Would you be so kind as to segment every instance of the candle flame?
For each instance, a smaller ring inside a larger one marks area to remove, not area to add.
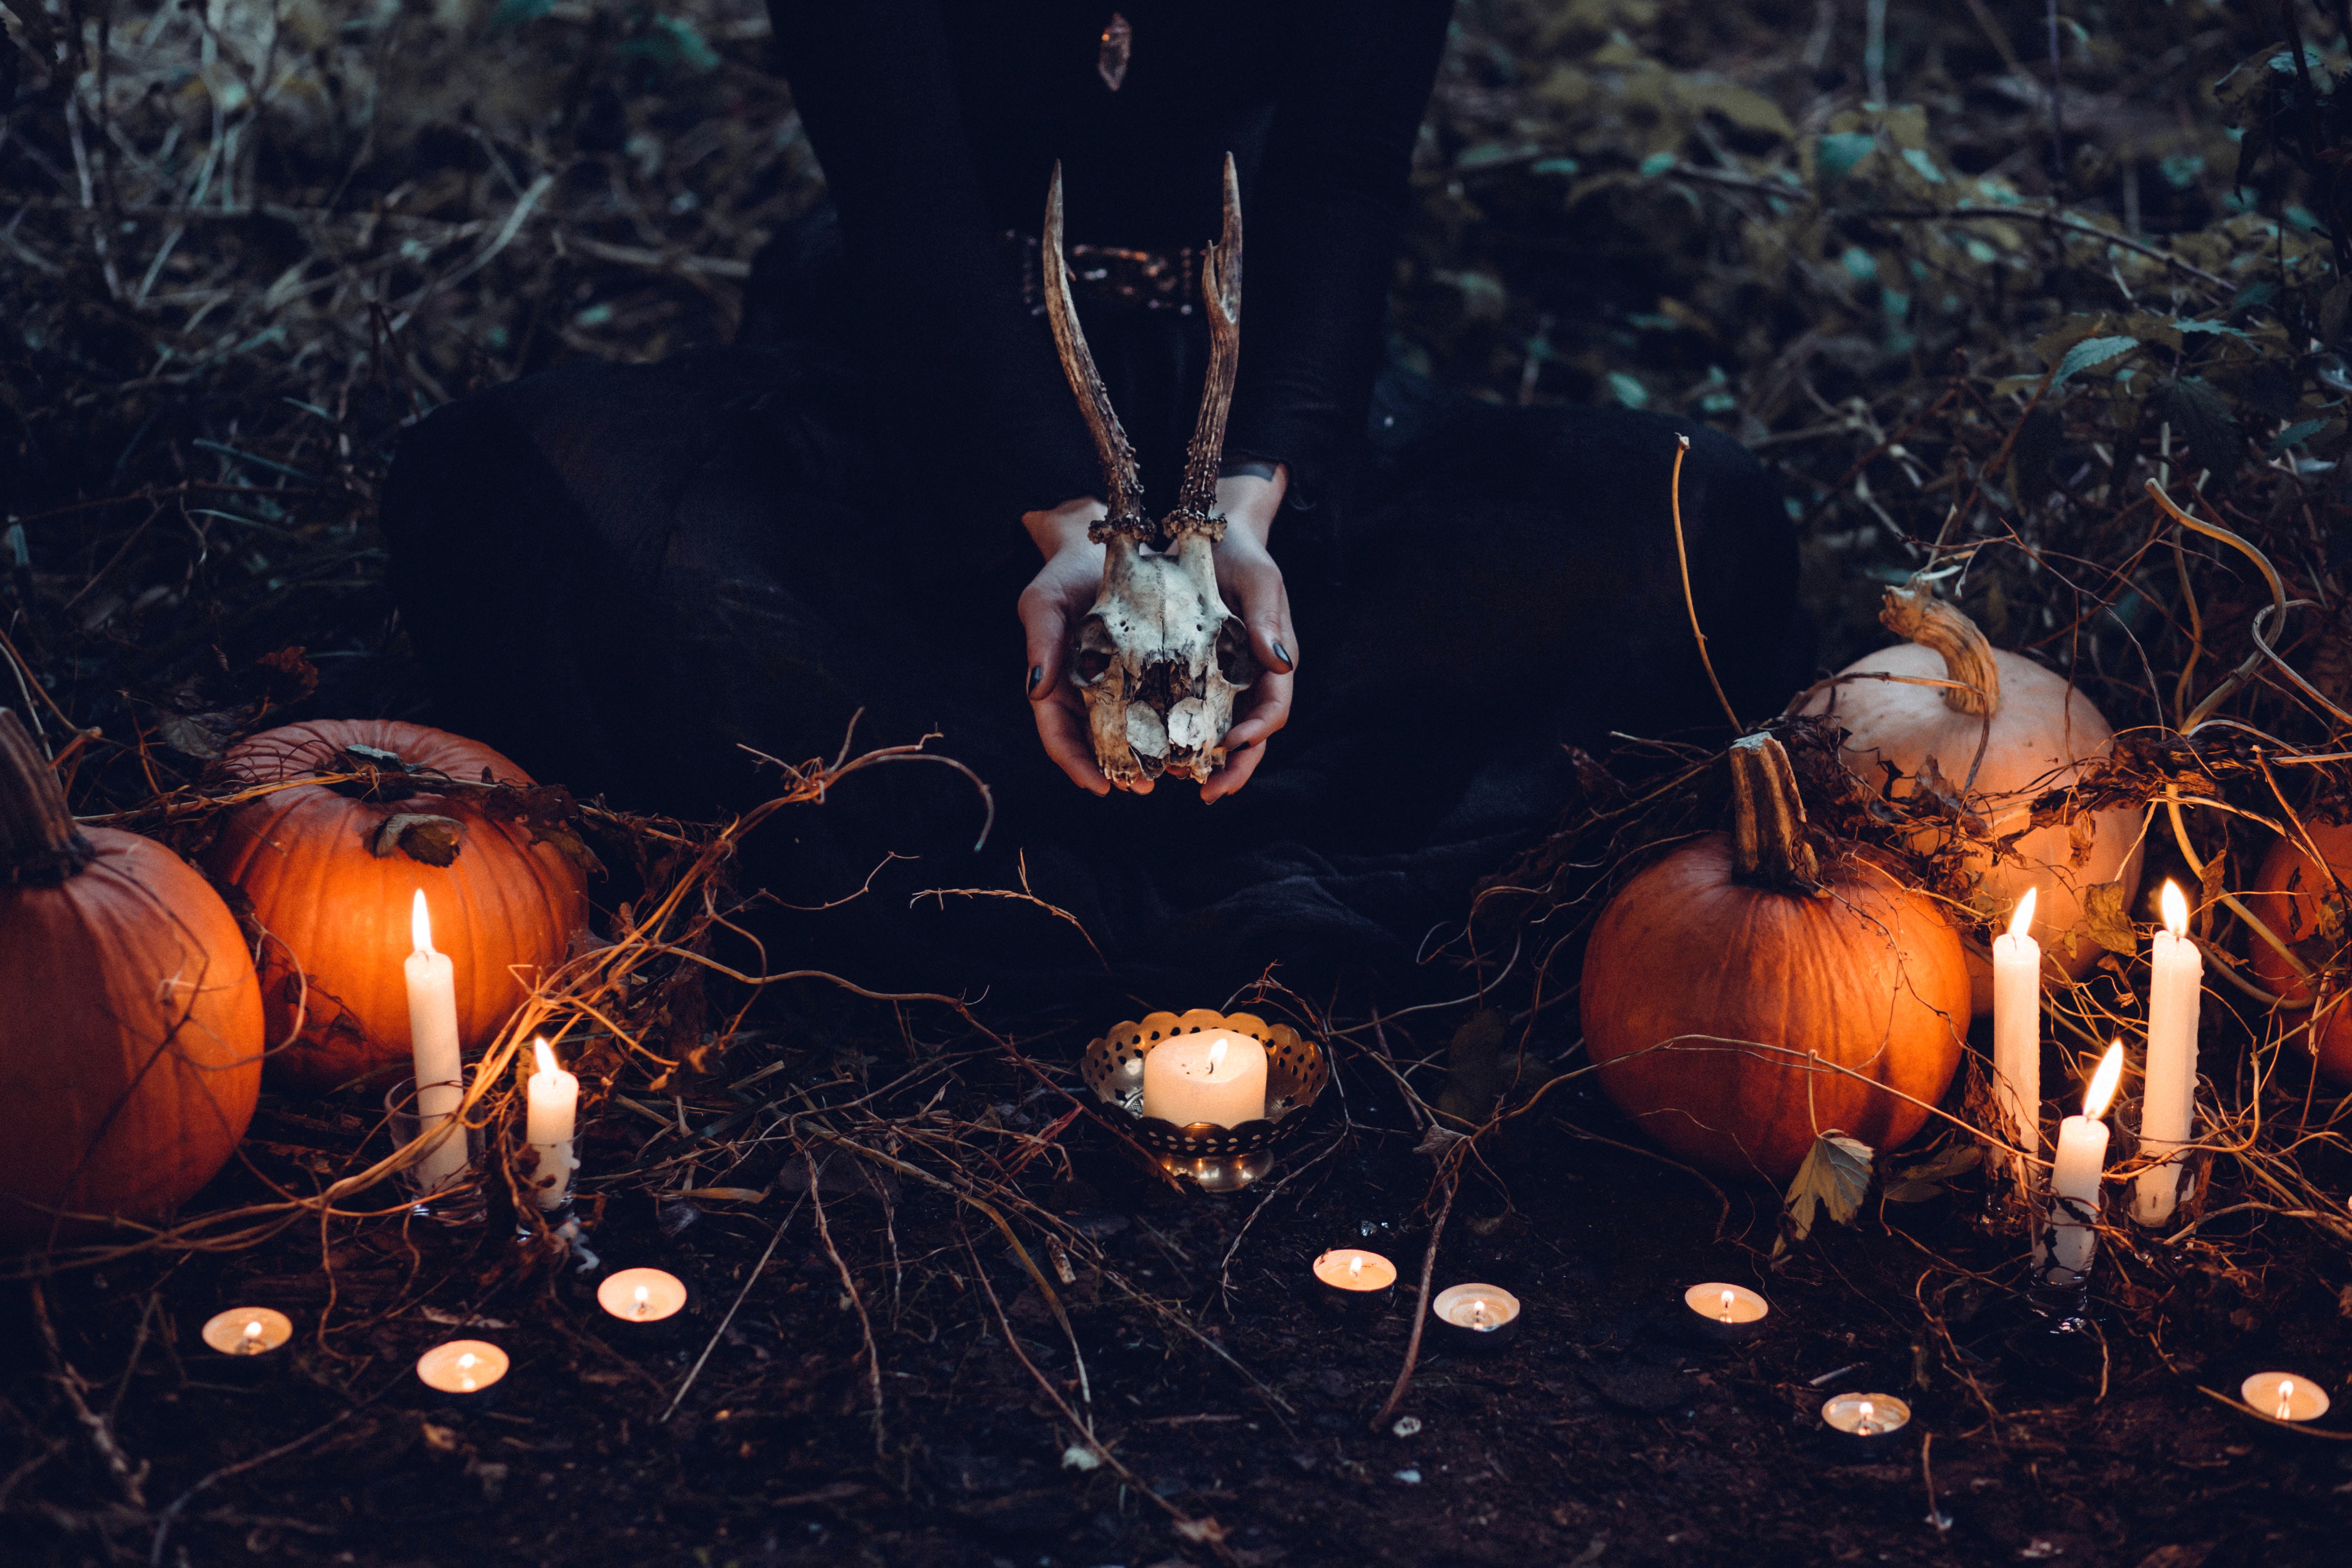
[[[245,1353],[257,1353],[263,1349],[260,1337],[264,1331],[264,1324],[258,1320],[252,1320],[245,1325],[240,1349]]]
[[[1469,1304],[1470,1308],[1469,1327],[1482,1329],[1486,1326],[1487,1311],[1487,1302],[1483,1299],[1474,1299]]]
[[[2282,1378],[2277,1387],[2276,1418],[2283,1420],[2290,1419],[2292,1415],[2292,1397],[2295,1387],[2293,1378]]]
[[[1730,1323],[1733,1320],[1733,1312],[1736,1298],[1734,1289],[1727,1288],[1721,1292],[1720,1308],[1720,1322]]]
[[[1363,1271],[1363,1258],[1360,1254],[1351,1258],[1348,1270],[1351,1282],[1360,1281]]]
[[[424,890],[420,888],[415,891],[412,910],[412,934],[415,952],[429,954],[434,952],[429,910]]]
[[[2175,937],[2186,936],[2189,916],[2189,910],[2185,897],[2176,882],[2168,879],[2163,887],[2159,901],[2165,925]]]
[[[648,1286],[639,1285],[634,1289],[633,1308],[633,1316],[643,1317],[649,1309],[650,1291]]]
[[[543,1037],[533,1039],[539,1073],[551,1075],[560,1070],[547,1041]]]
[[[1855,1429],[1857,1435],[1869,1435],[1874,1429],[1874,1405],[1870,1400],[1864,1400],[1859,1403],[1857,1410],[1857,1422]]]
[[[477,1364],[478,1357],[474,1352],[467,1352],[461,1354],[457,1363],[461,1371],[467,1371]]]
[[[2094,1075],[2085,1095],[2083,1114],[2087,1119],[2095,1120],[2103,1116],[2110,1105],[2119,1084],[2124,1062],[2123,1047],[2118,1039],[2109,1048]]]
[[[2038,899],[2038,889],[2030,886],[2017,902],[2009,929],[2008,934],[2014,938],[2026,938],[2029,934]]]
[[[1224,1039],[1220,1038],[1211,1046],[1208,1055],[1208,1069],[1213,1075],[1221,1065],[1226,1055],[1229,1042]]]

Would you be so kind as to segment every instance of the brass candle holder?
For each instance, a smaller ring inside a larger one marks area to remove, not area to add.
[[[1082,1077],[1097,1099],[1091,1109],[1109,1125],[1144,1148],[1162,1171],[1209,1191],[1236,1191],[1264,1177],[1274,1165],[1276,1142],[1297,1129],[1329,1079],[1322,1047],[1286,1025],[1269,1023],[1249,1013],[1225,1015],[1211,1009],[1195,1009],[1178,1015],[1160,1011],[1116,1026],[1087,1047],[1081,1061]],[[1185,1036],[1220,1029],[1248,1037],[1262,1045],[1267,1055],[1265,1116],[1229,1127],[1201,1121],[1183,1126],[1142,1114],[1143,1060],[1155,1047]]]

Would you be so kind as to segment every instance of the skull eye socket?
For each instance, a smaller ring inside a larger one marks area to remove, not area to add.
[[[1082,622],[1073,647],[1072,679],[1081,688],[1089,687],[1099,681],[1115,660],[1116,646],[1110,631],[1099,615],[1090,615]]]
[[[1253,684],[1262,672],[1251,647],[1245,626],[1238,617],[1228,616],[1218,633],[1214,650],[1218,667],[1226,681],[1237,688],[1245,688]]]

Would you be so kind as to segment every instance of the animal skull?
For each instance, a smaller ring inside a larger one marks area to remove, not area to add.
[[[1228,610],[1218,590],[1213,552],[1227,524],[1213,509],[1237,358],[1241,268],[1241,226],[1237,178],[1230,155],[1224,169],[1223,236],[1203,256],[1202,289],[1211,334],[1210,367],[1177,507],[1155,524],[1144,515],[1135,456],[1106,391],[1076,319],[1063,245],[1062,189],[1058,164],[1049,195],[1044,245],[1047,310],[1062,361],[1102,458],[1108,514],[1090,528],[1090,537],[1107,545],[1104,576],[1094,607],[1076,628],[1071,651],[1072,680],[1085,697],[1097,763],[1114,783],[1126,785],[1170,773],[1201,782],[1222,765],[1235,697],[1259,676],[1244,624]]]

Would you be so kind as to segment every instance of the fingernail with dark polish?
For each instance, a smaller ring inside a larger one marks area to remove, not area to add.
[[[1033,666],[1028,677],[1027,689],[1030,694],[1034,694],[1042,679],[1043,671],[1042,665]]]
[[[1296,661],[1281,641],[1277,639],[1271,642],[1272,650],[1286,668],[1295,668]]]

